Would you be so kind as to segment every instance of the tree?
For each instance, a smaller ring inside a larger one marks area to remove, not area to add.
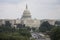
[[[28,38],[32,36],[31,35],[30,31],[26,28],[19,28],[19,31],[20,35],[28,37]]]
[[[31,28],[35,33],[36,29],[36,28],[33,27]]]
[[[5,21],[5,26],[7,27],[11,27],[11,23],[9,21]]]
[[[52,29],[50,35],[51,40],[60,40],[60,27],[56,27]]]
[[[46,22],[43,22],[39,28],[39,31],[42,32],[50,31],[52,26],[53,25],[50,25],[48,21],[44,21]]]
[[[56,26],[60,26],[60,21],[56,21],[55,24]]]

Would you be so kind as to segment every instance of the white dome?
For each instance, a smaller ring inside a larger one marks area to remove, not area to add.
[[[31,18],[31,14],[26,5],[26,10],[24,10],[22,17],[22,19],[30,19]]]

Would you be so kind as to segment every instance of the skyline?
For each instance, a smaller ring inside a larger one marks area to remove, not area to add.
[[[32,18],[43,19],[60,19],[60,0],[0,0],[0,19],[6,19],[4,18],[8,19],[12,19],[21,18],[22,14],[23,16],[23,11],[25,10],[26,4],[27,3],[29,11],[31,12]]]

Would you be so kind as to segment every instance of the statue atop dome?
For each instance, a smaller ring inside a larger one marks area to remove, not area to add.
[[[27,3],[26,5],[26,9],[28,9]]]

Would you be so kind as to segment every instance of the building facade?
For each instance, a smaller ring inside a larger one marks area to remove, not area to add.
[[[41,20],[37,19],[32,19],[32,16],[29,10],[28,11],[28,6],[26,4],[26,8],[23,13],[21,19],[0,19],[0,27],[3,23],[4,25],[6,21],[9,21],[10,22],[12,27],[17,27],[16,24],[25,24],[26,27],[40,27],[40,26],[43,22],[47,21],[52,25],[54,25],[56,20],[51,20],[45,19]]]
[[[6,21],[8,21],[13,25],[11,26],[15,26],[16,28],[16,24],[25,24],[25,26],[30,27],[39,27],[40,25],[40,20],[36,19],[32,19],[32,17],[30,16],[32,16],[29,10],[28,11],[28,6],[26,4],[26,9],[25,9],[21,18],[22,19],[0,19],[0,25],[5,24]]]

